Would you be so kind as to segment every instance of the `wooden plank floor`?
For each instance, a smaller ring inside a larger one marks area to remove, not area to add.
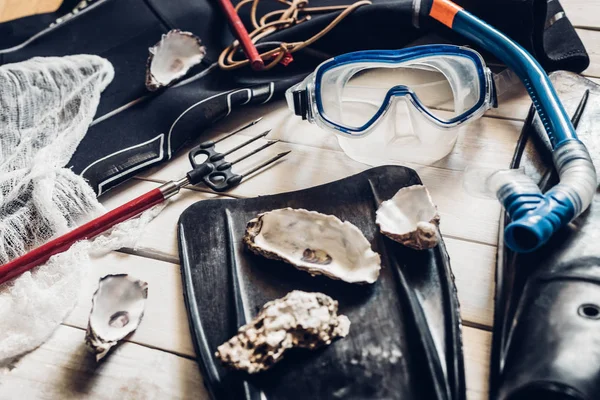
[[[51,12],[56,10],[62,2],[62,0],[0,0],[0,22],[14,19],[33,14],[37,14]]]
[[[175,226],[178,217],[190,204],[217,196],[199,189],[184,189],[146,229],[136,249],[125,249],[95,260],[77,307],[49,341],[8,368],[0,371],[0,399],[25,398],[97,399],[128,398],[208,398],[196,363],[183,300],[179,270]],[[508,164],[530,102],[522,88],[500,98],[500,107],[472,124],[461,135],[452,154],[431,166],[408,164],[417,170],[439,207],[442,219],[441,227],[452,260],[464,323],[464,345],[469,399],[487,399],[487,381],[493,312],[494,267],[500,207],[496,202],[469,197],[462,188],[463,171],[468,164],[502,168]],[[284,162],[251,179],[227,195],[238,198],[297,190],[336,180],[369,168],[348,158],[337,147],[335,141],[316,128],[289,117],[282,102],[267,107],[249,109],[216,126],[205,136],[216,138],[244,122],[266,113],[266,118],[258,125],[243,134],[249,135],[270,127],[282,141],[269,149],[273,154],[288,149],[294,150]],[[127,272],[147,281],[150,288],[146,315],[138,331],[112,354],[106,362],[98,366],[84,349],[83,340],[93,289],[100,276],[117,272]],[[600,78],[600,2],[588,0],[561,0],[590,54],[593,63],[583,74],[593,79]],[[166,181],[180,177],[187,168],[187,155],[182,153],[166,166],[147,172],[103,197],[102,202],[110,209]],[[17,0],[0,0],[0,21],[58,7],[58,0],[21,1]],[[230,146],[243,137],[229,139]]]

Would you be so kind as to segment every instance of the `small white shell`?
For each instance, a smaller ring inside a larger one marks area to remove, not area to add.
[[[93,297],[85,341],[91,347],[96,354],[96,361],[101,360],[118,342],[137,329],[143,317],[145,302],[148,294],[147,283],[124,274],[118,275],[108,275],[100,279],[98,288]]]
[[[205,47],[201,45],[201,40],[190,32],[185,32],[175,29],[163,35],[161,41],[149,49],[150,55],[147,62],[146,77],[146,86],[148,90],[153,91],[171,84],[182,77],[194,66],[200,63],[203,59],[206,53]]]
[[[373,283],[377,280],[381,266],[380,256],[372,250],[369,242],[356,226],[348,222],[343,222],[336,217],[302,209],[285,208],[267,212],[248,222],[244,239],[250,250],[271,259],[282,260],[313,275],[322,275],[352,283]]]
[[[419,250],[433,248],[438,244],[440,239],[438,230],[439,218],[436,207],[427,189],[421,185],[413,185],[399,190],[392,199],[383,202],[376,213],[376,222],[379,226],[382,233],[392,239],[406,246]]]

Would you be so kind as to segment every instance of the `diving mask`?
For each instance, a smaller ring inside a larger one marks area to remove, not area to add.
[[[496,106],[496,94],[492,75],[479,54],[472,49],[450,45],[427,45],[398,50],[361,51],[345,54],[326,61],[317,67],[315,71],[300,83],[288,89],[286,95],[289,108],[301,117],[341,136],[340,145],[352,157],[366,163],[393,161],[411,161],[432,162],[445,156],[450,152],[456,140],[457,128],[466,121],[479,117],[488,109]],[[378,160],[367,160],[376,154]],[[354,141],[354,137],[365,140]]]

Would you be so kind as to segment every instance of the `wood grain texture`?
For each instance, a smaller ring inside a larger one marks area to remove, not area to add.
[[[102,362],[97,364],[93,356],[86,348],[84,342],[85,330],[65,326],[61,326],[46,343],[34,351],[24,356],[13,366],[0,369],[0,399],[62,399],[190,399],[209,400],[208,395],[204,388],[202,377],[196,364],[193,360],[131,343],[124,343],[117,348]]]
[[[559,0],[568,17],[573,25],[578,28],[585,28],[598,30],[600,26],[599,18],[600,14],[600,2],[593,0]]]
[[[577,29],[577,32],[581,39],[587,51],[590,58],[590,66],[582,74],[589,77],[600,77],[600,26],[597,30]],[[596,18],[600,21],[600,17],[596,13]],[[596,1],[590,1],[591,4]]]
[[[78,304],[63,323],[82,329],[86,329],[91,308],[91,298],[97,288],[99,279],[107,274],[126,273],[131,275],[148,283],[148,296],[143,321],[138,329],[128,340],[132,342],[190,357],[195,355],[189,332],[189,327],[184,303],[179,265],[116,252],[112,252],[107,255],[93,260],[85,281],[81,283],[81,289]]]
[[[124,398],[206,398],[199,370],[195,362],[188,358],[195,356],[191,341],[183,299],[178,266],[171,264],[130,255],[111,253],[93,261],[91,270],[82,286],[80,301],[65,323],[71,326],[60,327],[49,341],[33,352],[25,356],[10,368],[0,369],[0,399],[25,398],[88,398],[101,399]],[[127,272],[149,283],[149,295],[144,318],[138,330],[98,365],[83,344],[84,332],[90,307],[90,297],[97,285],[98,278],[107,273]],[[487,391],[487,366],[489,357],[490,333],[482,330],[463,327],[465,358],[467,362],[467,382],[469,399],[485,399]]]
[[[54,11],[59,7],[63,0],[0,0],[0,22],[3,22],[30,15],[50,12]]]

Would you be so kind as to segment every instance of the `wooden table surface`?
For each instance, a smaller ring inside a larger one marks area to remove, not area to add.
[[[186,188],[149,224],[135,249],[124,249],[95,260],[77,307],[47,342],[8,368],[0,369],[0,399],[74,398],[115,399],[207,398],[191,341],[182,292],[176,236],[176,223],[180,214],[194,202],[217,197],[206,190]],[[463,171],[467,165],[507,168],[530,102],[523,88],[499,98],[500,106],[469,126],[460,136],[453,152],[446,158],[430,166],[411,164],[428,187],[441,213],[441,229],[450,254],[462,311],[468,393],[469,399],[486,399],[493,310],[494,272],[500,207],[497,202],[470,197],[462,188]],[[292,150],[285,161],[250,179],[224,197],[242,198],[302,189],[339,179],[366,170],[367,166],[353,161],[337,148],[331,137],[289,115],[283,103],[279,102],[268,107],[245,110],[214,127],[204,138],[216,138],[247,121],[266,113],[265,120],[243,134],[250,135],[271,127],[285,140],[268,149],[273,153]],[[105,362],[97,365],[87,352],[83,342],[91,298],[99,277],[124,271],[149,282],[149,295],[144,320],[136,333],[112,353]],[[584,75],[600,82],[600,48],[600,1],[584,0],[561,0],[562,4],[590,54],[591,64]],[[180,177],[188,168],[187,153],[182,153],[164,167],[144,173],[101,198],[106,208],[112,208],[166,181]],[[0,0],[0,19],[56,8],[57,0],[42,0],[27,2],[20,0]],[[30,3],[31,7],[25,12],[22,3]]]

